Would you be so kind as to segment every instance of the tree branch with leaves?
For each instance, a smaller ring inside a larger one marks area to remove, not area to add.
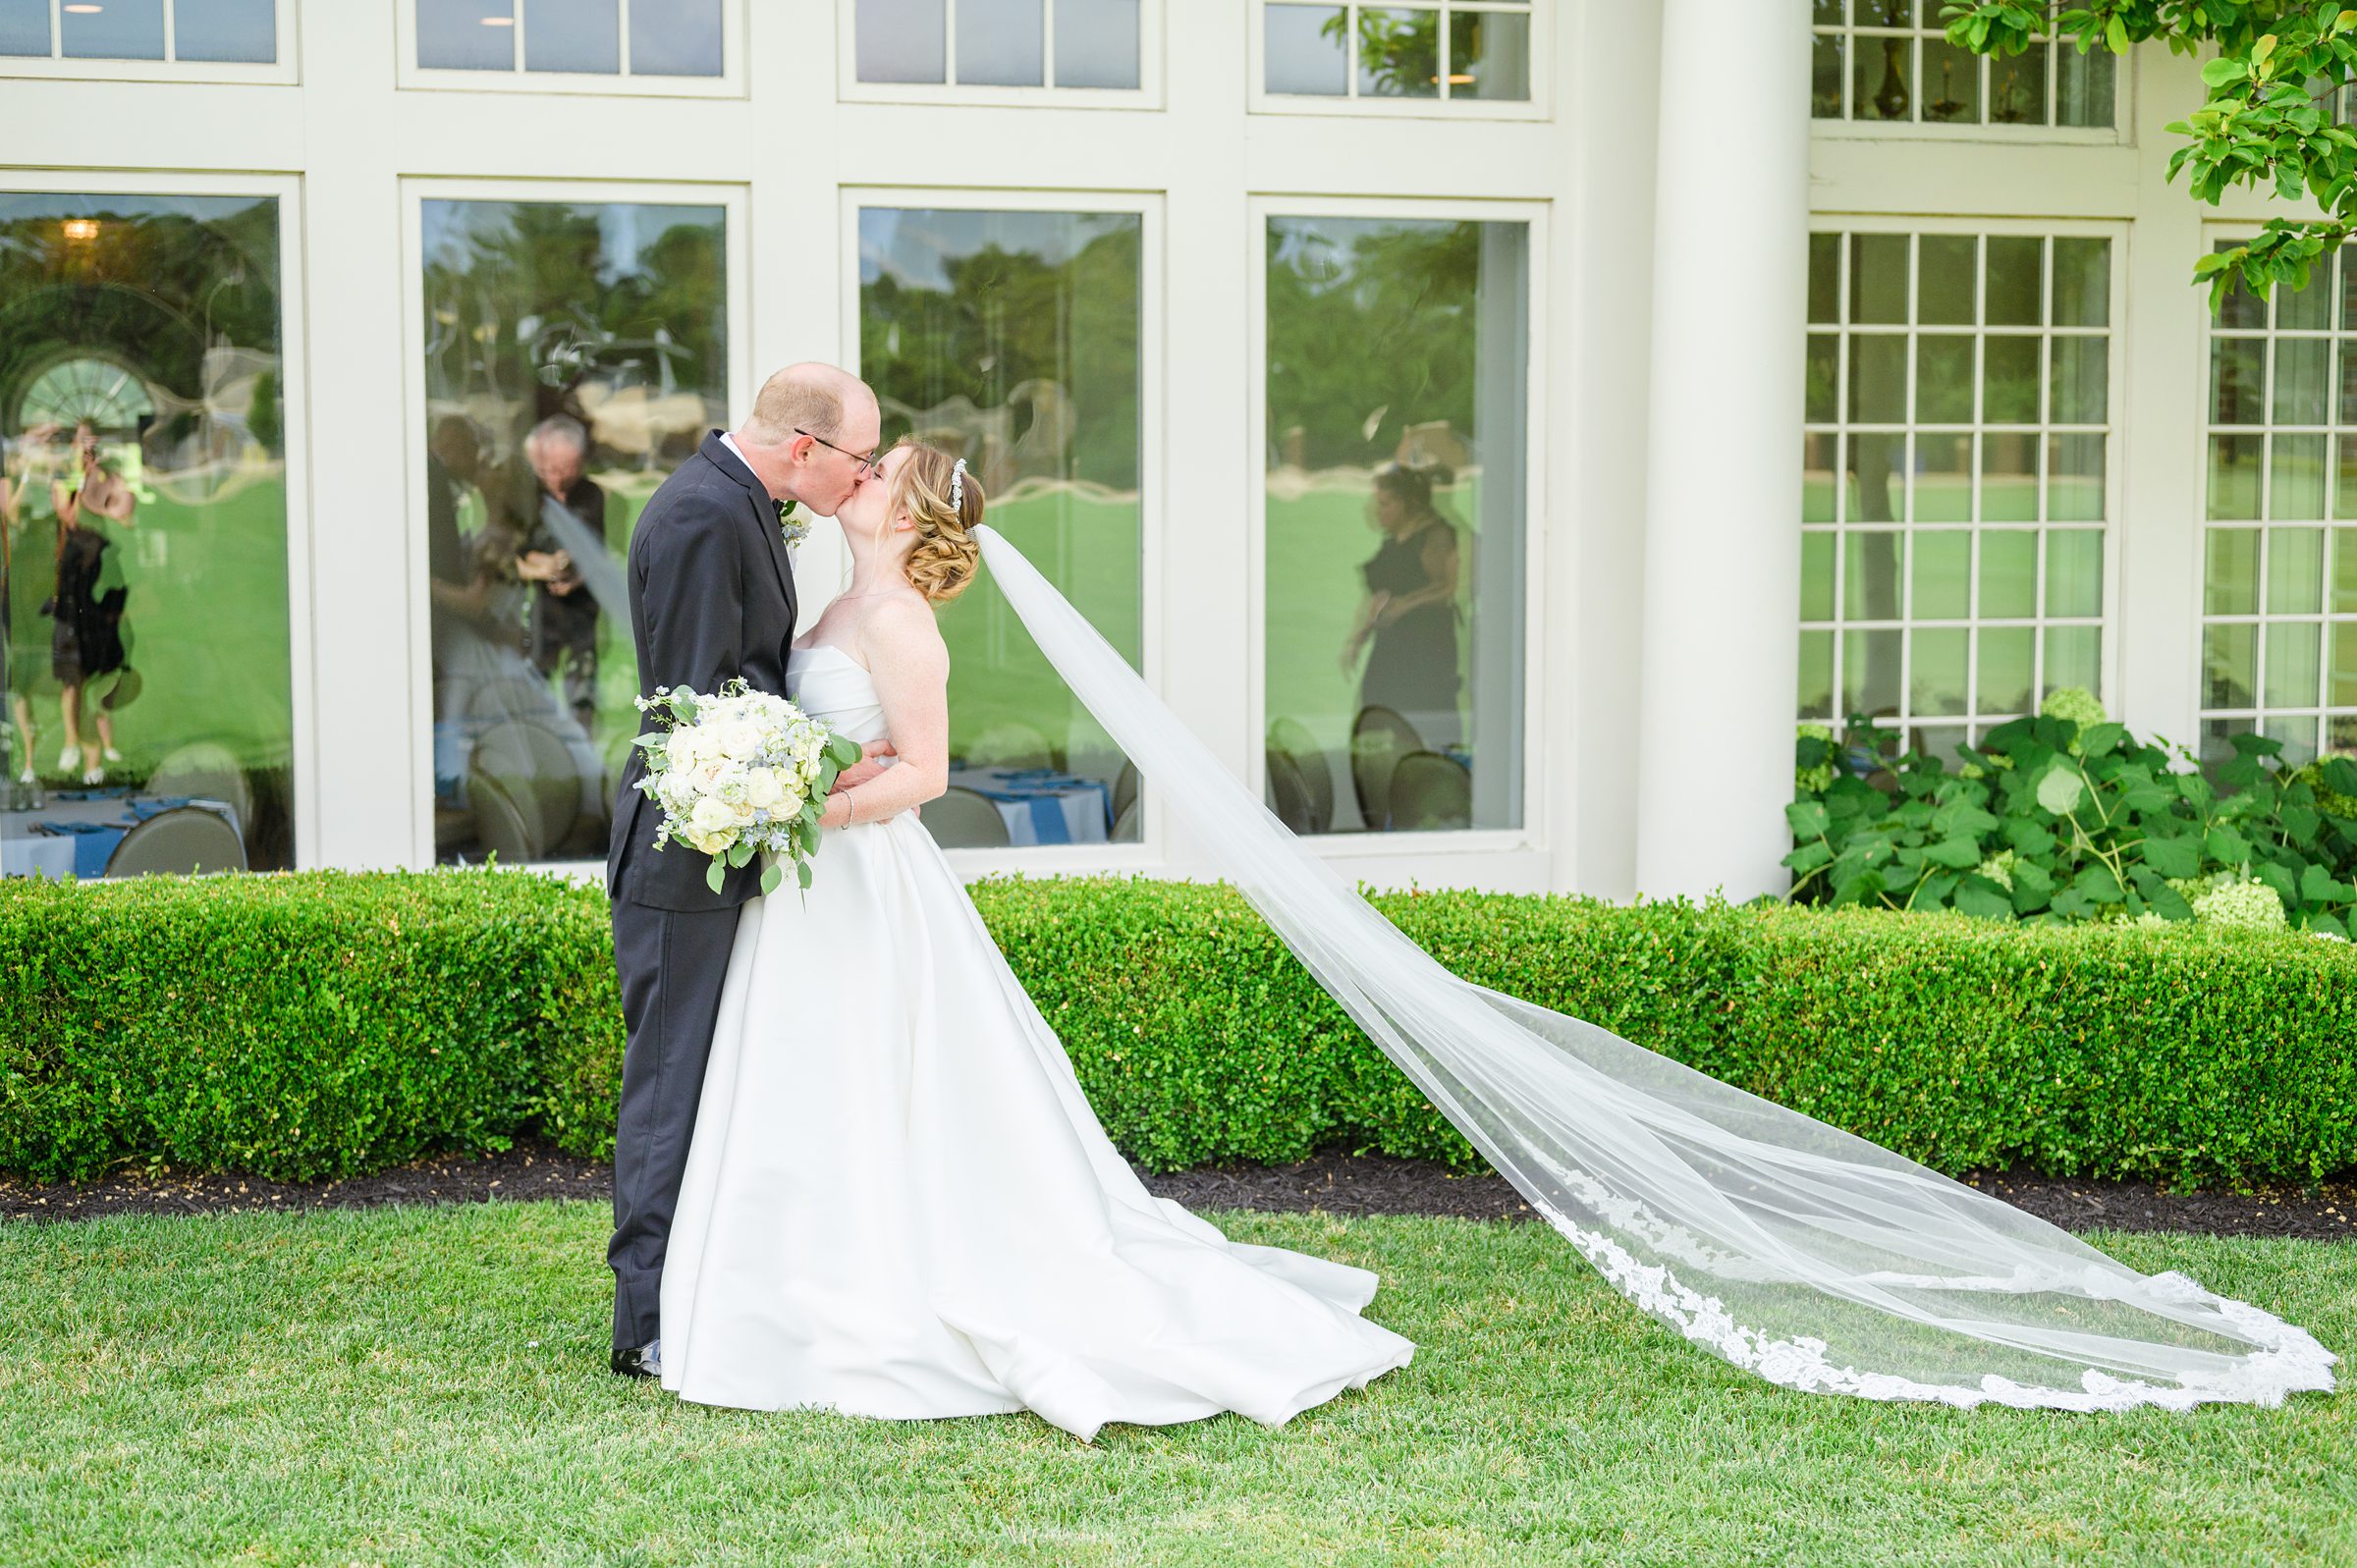
[[[1941,10],[1949,42],[1975,53],[2010,57],[2045,41],[2085,53],[2101,47],[2124,58],[2136,44],[2158,39],[2184,56],[2217,49],[2201,71],[2209,94],[2201,107],[2166,129],[2185,142],[2170,155],[2168,178],[2186,175],[2191,195],[2214,205],[2238,186],[2269,192],[2285,201],[2314,200],[2318,215],[2269,218],[2256,237],[2197,258],[2192,277],[2211,288],[2213,308],[2237,282],[2264,298],[2277,283],[2304,289],[2314,268],[2357,233],[2357,135],[2334,112],[2357,74],[2357,12],[2333,0],[2309,5],[2293,0],[2095,0],[2083,5],[2038,5],[2016,0],[1949,0]]]

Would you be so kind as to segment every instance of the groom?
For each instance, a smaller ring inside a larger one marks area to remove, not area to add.
[[[785,695],[787,655],[798,608],[779,513],[785,501],[832,517],[871,472],[880,436],[879,405],[867,385],[834,366],[803,362],[779,371],[762,386],[749,418],[734,433],[712,432],[645,506],[629,550],[629,598],[641,693],[685,686],[703,694],[740,676],[754,689]],[[661,809],[638,789],[644,761],[634,746],[626,765],[614,813],[607,876],[627,1038],[615,1153],[615,1228],[608,1251],[617,1285],[611,1368],[624,1376],[659,1377],[659,1300],[666,1246],[685,1167],[740,907],[759,892],[759,864],[733,869],[717,895],[707,887],[707,859],[680,848],[653,850]],[[867,761],[844,772],[838,789],[863,784],[881,765]]]

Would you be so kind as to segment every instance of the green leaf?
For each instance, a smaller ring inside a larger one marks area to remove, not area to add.
[[[765,896],[774,893],[783,882],[783,866],[774,861],[763,870],[760,885],[760,892]]]
[[[2124,22],[2115,12],[2107,24],[2105,34],[2107,45],[2115,54],[2124,56],[2130,52],[2130,41]]]
[[[725,880],[725,867],[722,857],[714,857],[707,869],[706,880],[711,891],[716,894],[723,892]]]
[[[1984,857],[1978,841],[1968,838],[1952,838],[1928,845],[1924,851],[1925,858],[1937,864],[1954,869],[1965,869],[1978,865]]]
[[[2085,866],[2072,881],[2070,892],[2099,904],[2119,903],[2125,894],[2118,882],[2108,867],[2098,863]]]
[[[751,860],[755,851],[754,846],[748,841],[741,840],[730,846],[726,853],[729,866],[733,869],[741,867]]]
[[[2326,786],[2336,793],[2357,795],[2357,764],[2343,756],[2332,756],[2320,763],[2319,774]]]
[[[2088,727],[2079,733],[2078,742],[2083,755],[2091,758],[2107,755],[2129,736],[2125,725],[2108,722]]]
[[[2208,829],[2205,841],[2210,855],[2214,860],[2229,866],[2239,866],[2249,862],[2252,853],[2250,844],[2241,835],[2223,824],[2215,824]]]
[[[2037,789],[2037,799],[2040,806],[2057,816],[2063,816],[2075,810],[2084,796],[2084,784],[2079,775],[2067,766],[2058,764],[2042,777]]]
[[[2001,887],[1979,875],[1968,875],[1959,884],[1953,895],[1953,904],[1959,911],[1977,918],[2010,920],[2014,913],[2011,897]]]
[[[1802,844],[1781,859],[1781,863],[1798,875],[1804,875],[1832,862],[1834,855],[1832,847],[1820,839]]]
[[[798,887],[805,892],[813,885],[813,870],[811,864],[806,859],[795,862]]]
[[[2227,82],[2247,80],[2250,74],[2249,67],[2244,60],[2228,55],[2213,59],[2202,68],[2201,77],[2205,83],[2213,89],[2223,87]]]
[[[2298,881],[2287,867],[2274,862],[2265,862],[2253,867],[2253,877],[2278,893],[2288,907],[2297,907],[2302,902]]]
[[[843,768],[848,768],[862,760],[863,752],[860,743],[841,734],[831,734],[825,748],[827,756]]]
[[[2140,847],[2143,861],[2162,877],[2181,879],[2194,877],[2199,873],[2203,841],[2192,835],[2176,837],[2149,837]]]
[[[2298,890],[2301,900],[2313,904],[2323,904],[2347,901],[2353,896],[2349,886],[2336,881],[2326,866],[2312,862],[2303,869],[2299,882]]]
[[[1830,831],[1830,818],[1825,806],[1820,800],[1792,801],[1783,810],[1795,840],[1808,840],[1825,837]]]

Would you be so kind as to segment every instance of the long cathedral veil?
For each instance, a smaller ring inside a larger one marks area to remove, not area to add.
[[[982,551],[997,582],[1052,665],[1225,874],[1382,1051],[1616,1289],[1697,1344],[1782,1386],[1878,1398],[2097,1411],[2221,1401],[2278,1404],[2288,1392],[2332,1389],[2335,1357],[2307,1332],[2248,1304],[2216,1296],[2179,1272],[2143,1276],[2052,1225],[1865,1141],[1705,1076],[1590,1024],[1455,978],[1392,926],[1245,790],[1079,615],[1000,533],[981,528]]]

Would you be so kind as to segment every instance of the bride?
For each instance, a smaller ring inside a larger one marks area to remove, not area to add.
[[[2173,1271],[2144,1276],[2054,1226],[1863,1140],[1720,1082],[1583,1021],[1459,980],[1419,949],[1285,831],[1009,543],[981,523],[981,490],[943,454],[904,444],[842,511],[854,580],[792,653],[788,677],[802,708],[860,740],[890,736],[900,764],[828,801],[815,888],[749,903],[738,928],[661,1290],[662,1380],[688,1400],[756,1408],[815,1406],[895,1419],[1028,1409],[1087,1439],[1108,1420],[1162,1425],[1233,1410],[1271,1426],[1409,1362],[1409,1341],[1362,1318],[1377,1281],[1364,1270],[1226,1240],[1209,1224],[1146,1193],[1098,1126],[1057,1040],[998,954],[959,882],[909,810],[946,787],[948,659],[930,613],[986,564],[1054,667],[1212,859],[1373,1042],[1614,1287],[1691,1343],[1782,1387],[1875,1399],[2093,1411],[2258,1402],[2333,1387],[2336,1357],[2303,1329]]]
[[[661,1287],[662,1381],[686,1400],[746,1408],[824,1407],[876,1418],[953,1417],[1026,1409],[1087,1440],[1107,1422],[1166,1425],[1234,1411],[1271,1427],[1410,1361],[1410,1341],[1359,1316],[1378,1284],[1369,1271],[1289,1252],[1229,1242],[1210,1224],[1146,1191],[1096,1121],[1056,1036],[1021,990],[913,808],[947,787],[949,661],[931,607],[958,595],[978,569],[982,489],[943,453],[905,444],[888,453],[839,514],[854,563],[852,579],[789,655],[791,694],[803,710],[861,742],[890,735],[899,764],[828,800],[815,884],[805,897],[789,889],[745,905],[735,939]]]

